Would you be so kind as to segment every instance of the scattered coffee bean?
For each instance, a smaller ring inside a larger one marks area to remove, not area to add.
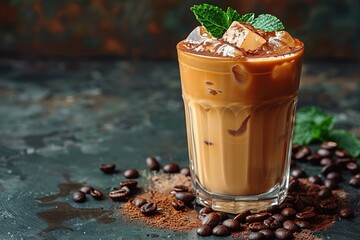
[[[72,196],[74,202],[82,203],[86,201],[86,196],[84,192],[80,191],[75,191]]]
[[[265,234],[261,232],[251,232],[248,237],[247,239],[250,240],[266,240],[268,239],[266,235],[265,237]]]
[[[171,164],[167,164],[163,166],[163,169],[165,173],[177,173],[181,170],[180,169],[178,165],[174,163],[169,163]]]
[[[182,174],[186,176],[190,176],[191,175],[190,170],[190,168],[189,167],[185,167],[181,169],[180,172]]]
[[[318,196],[323,199],[327,198],[332,196],[332,192],[331,189],[330,189],[326,187],[323,188],[318,192]]]
[[[288,202],[285,202],[285,201],[279,205],[280,210],[284,209],[285,208],[294,208],[294,206],[292,203]]]
[[[275,237],[275,236],[274,232],[268,229],[263,229],[259,231],[261,233],[265,235],[266,237],[266,239],[274,239]]]
[[[325,166],[332,164],[333,164],[333,160],[330,158],[322,158],[320,161],[320,165]]]
[[[90,194],[94,199],[98,200],[102,200],[103,198],[103,194],[100,190],[94,189],[90,191]]]
[[[198,231],[196,231],[199,236],[210,236],[212,233],[212,228],[210,226],[206,225],[203,225],[196,230]]]
[[[289,184],[288,190],[289,192],[293,192],[296,191],[299,186],[299,181],[295,178],[296,179],[292,179]]]
[[[173,191],[178,192],[188,192],[189,189],[187,189],[189,188],[183,185],[177,185],[173,187]]]
[[[319,205],[319,206],[321,210],[324,214],[331,214],[335,212],[338,208],[338,205],[335,201],[334,203],[334,199],[328,198],[326,199],[321,201]]]
[[[143,205],[147,203],[147,200],[143,198],[139,197],[137,197],[132,200],[132,204],[139,208]]]
[[[135,169],[127,169],[123,174],[125,178],[131,179],[138,178],[139,176],[139,174],[137,170]]]
[[[301,147],[293,156],[294,159],[297,160],[301,161],[306,159],[307,157],[311,155],[311,149],[307,147]]]
[[[261,212],[263,213],[258,213],[247,216],[245,219],[247,223],[261,222],[270,216],[270,214],[266,212]]]
[[[309,220],[315,217],[316,215],[314,211],[315,211],[315,208],[313,207],[306,207],[306,208],[301,211],[301,212],[296,214],[296,218],[300,220]]]
[[[331,172],[335,172],[339,171],[339,169],[337,165],[333,163],[325,166],[321,169],[321,173],[326,176],[328,174]]]
[[[314,203],[314,199],[310,196],[306,194],[302,194],[302,193],[298,195],[299,200],[301,200],[304,204],[304,205],[308,206],[312,206]]]
[[[199,214],[204,215],[206,215],[214,211],[212,208],[208,207],[204,207],[199,210]]]
[[[342,167],[342,168],[346,168],[346,165],[351,162],[356,162],[356,160],[352,158],[348,157],[346,158],[338,158],[336,161],[336,165]]]
[[[176,192],[175,196],[176,198],[177,199],[182,201],[187,204],[192,202],[195,198],[195,195],[193,193],[189,192]]]
[[[322,156],[315,154],[316,155],[311,155],[306,158],[306,161],[311,164],[315,165],[319,165],[320,162],[322,158]]]
[[[344,208],[340,209],[339,213],[339,217],[343,219],[351,219],[355,217],[355,213],[353,209],[349,208],[345,207],[347,208]]]
[[[278,204],[274,204],[276,205],[272,205],[268,207],[266,211],[272,214],[278,213],[280,212],[280,208]]]
[[[116,166],[115,164],[101,164],[100,163],[99,168],[102,172],[107,174],[111,174],[115,172]]]
[[[220,222],[222,222],[227,219],[229,218],[227,213],[223,212],[216,212],[219,216],[220,218]]]
[[[335,156],[338,158],[342,158],[349,157],[349,153],[345,150],[336,150],[335,152]]]
[[[184,210],[185,208],[185,203],[183,201],[176,199],[174,199],[171,204],[172,204],[173,208],[178,211]]]
[[[324,142],[319,146],[323,149],[325,149],[331,151],[337,150],[336,149],[338,145],[336,142],[328,141],[329,142]]]
[[[147,203],[143,205],[140,207],[140,211],[143,215],[147,216],[151,216],[155,214],[157,211],[157,205],[155,203],[151,202],[147,202]]]
[[[263,222],[266,227],[270,229],[276,229],[282,227],[282,222],[279,221],[272,217],[268,217],[270,218],[265,219]]]
[[[321,148],[317,150],[316,153],[318,155],[322,157],[330,157],[332,155],[331,151],[326,149]]]
[[[298,230],[298,226],[293,222],[295,221],[290,220],[286,220],[283,224],[283,228],[287,229],[292,232],[297,232]]]
[[[153,171],[157,171],[160,170],[160,165],[158,161],[155,157],[149,156],[151,157],[147,157],[146,160],[146,164],[149,169]]]
[[[278,214],[273,214],[272,217],[273,218],[282,223],[283,222],[288,219],[283,215],[280,213],[276,213]]]
[[[349,183],[352,187],[359,188],[360,186],[360,178],[356,177],[352,177],[349,182]]]
[[[212,234],[216,236],[228,236],[230,233],[229,229],[226,226],[222,225],[217,225],[219,226],[215,226],[212,231]]]
[[[251,215],[251,211],[249,210],[245,210],[243,211],[234,217],[234,219],[238,220],[241,223],[245,223],[246,221],[246,217],[250,215]]]
[[[127,200],[128,196],[129,198],[130,193],[130,189],[127,187],[125,186],[121,188],[122,189],[112,191],[109,193],[109,197],[114,201],[123,201]]]
[[[339,172],[331,172],[327,174],[326,177],[328,179],[334,180],[338,182],[342,180],[343,177],[342,176]]]
[[[300,168],[294,168],[293,170],[292,168],[291,175],[292,176],[296,178],[302,178],[306,177],[306,174],[304,170]]]
[[[251,231],[257,232],[263,229],[265,229],[268,227],[262,222],[252,222],[254,223],[250,223],[248,226]]]
[[[86,194],[89,194],[92,189],[93,191],[93,187],[89,186],[84,186],[82,187],[78,190]]]
[[[220,220],[220,219],[219,215],[214,212],[210,212],[212,213],[207,214],[202,221],[203,226],[204,225],[207,225],[211,227],[212,228],[213,228],[219,224]]]
[[[299,228],[304,229],[308,229],[310,227],[310,223],[307,221],[295,219],[294,222]]]
[[[350,173],[354,175],[360,173],[360,168],[359,164],[358,164],[355,162],[350,162],[346,164],[346,168]]]
[[[239,221],[235,219],[227,219],[222,222],[222,225],[226,226],[227,228],[233,231],[238,231],[242,229],[241,224],[240,226],[240,221]]]
[[[285,228],[280,228],[275,231],[275,237],[279,240],[290,240],[294,237],[293,236],[292,232]]]
[[[357,174],[353,177],[357,178],[360,178],[360,172],[359,174]]]
[[[138,182],[134,180],[129,180],[125,181],[122,181],[119,183],[120,187],[121,188],[125,186],[129,188],[131,190],[135,189],[137,186]]]
[[[293,144],[292,147],[292,153],[295,153],[299,151],[299,150],[302,146],[299,144]]]
[[[338,188],[338,184],[337,181],[336,181],[332,179],[325,179],[324,181],[324,185],[330,189],[331,189],[333,190]]]
[[[288,207],[286,208],[284,208],[281,212],[281,214],[287,218],[288,219],[293,219],[295,216],[297,212],[294,208]]]
[[[311,183],[319,185],[323,185],[323,181],[322,180],[319,176],[315,175],[308,177],[308,181]]]

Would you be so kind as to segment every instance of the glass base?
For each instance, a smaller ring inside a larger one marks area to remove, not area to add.
[[[252,212],[258,212],[266,209],[270,206],[275,204],[279,204],[286,198],[287,194],[287,183],[282,186],[278,185],[273,187],[270,191],[259,195],[245,196],[228,196],[216,194],[210,192],[204,189],[198,181],[195,181],[194,186],[196,198],[196,202],[199,204],[210,207],[214,210],[228,213],[235,214],[239,213],[245,210],[249,210]]]

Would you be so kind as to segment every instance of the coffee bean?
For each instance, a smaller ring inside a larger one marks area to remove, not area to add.
[[[78,190],[86,194],[89,194],[92,189],[93,191],[93,187],[89,186],[84,186],[82,187]]]
[[[343,179],[341,174],[338,172],[331,172],[327,174],[326,177],[328,179],[334,180],[338,182],[342,180]]]
[[[328,198],[324,200],[322,200],[319,204],[319,206],[321,210],[324,214],[331,214],[335,212],[338,208],[338,205],[335,201],[334,203],[334,199]]]
[[[109,193],[109,197],[114,201],[123,201],[127,200],[128,196],[129,198],[130,193],[130,189],[127,187],[125,186],[121,188],[122,189],[112,191]]]
[[[286,208],[284,208],[281,212],[281,214],[287,218],[288,219],[293,219],[295,216],[297,212],[294,208],[288,207]]]
[[[268,217],[270,218],[265,219],[263,222],[266,227],[270,229],[276,229],[282,227],[282,222],[279,221],[272,217]]]
[[[245,219],[247,223],[260,222],[261,222],[270,216],[270,214],[266,212],[261,212],[263,213],[258,213],[247,216]]]
[[[280,208],[278,204],[274,204],[276,205],[272,205],[268,207],[266,211],[272,214],[278,213],[280,212]]]
[[[229,229],[226,226],[222,225],[217,225],[219,226],[215,226],[212,231],[212,234],[216,236],[228,236],[230,233]]]
[[[342,168],[346,168],[346,165],[351,162],[356,162],[356,160],[352,158],[348,157],[346,158],[338,158],[336,161],[336,165],[342,167]]]
[[[294,159],[297,160],[301,161],[306,159],[307,157],[311,155],[311,151],[310,148],[306,147],[301,147],[293,156]]]
[[[100,163],[99,168],[102,172],[107,174],[111,174],[115,172],[116,166],[115,164],[101,164]]]
[[[129,180],[125,181],[122,181],[119,183],[120,187],[121,188],[125,186],[129,188],[131,190],[135,189],[137,186],[138,182],[134,180]]]
[[[299,228],[304,229],[308,229],[310,227],[310,223],[307,221],[295,219],[294,222]]]
[[[261,232],[251,232],[248,237],[247,239],[250,240],[267,240],[268,238]]]
[[[308,220],[314,218],[316,215],[314,211],[315,211],[315,208],[313,207],[306,207],[306,208],[301,211],[301,212],[296,214],[296,218],[300,220]]]
[[[294,208],[294,205],[292,203],[286,202],[284,202],[279,205],[280,210],[284,209],[285,208]]]
[[[234,219],[238,220],[239,221],[241,222],[239,223],[245,223],[246,221],[246,217],[250,215],[251,215],[251,211],[249,210],[244,210],[234,217]]]
[[[222,222],[227,219],[228,219],[228,214],[227,214],[224,212],[215,212],[219,215],[220,219],[220,222]]]
[[[352,187],[359,188],[360,186],[360,178],[356,177],[352,177],[349,182],[349,183]]]
[[[280,213],[276,213],[278,214],[273,214],[271,217],[282,223],[283,222],[288,219],[283,215]]]
[[[146,203],[140,207],[140,211],[143,215],[147,216],[151,216],[155,214],[157,211],[157,206],[156,204],[151,202],[148,202]]]
[[[90,195],[95,199],[97,200],[101,200],[103,199],[103,195],[104,195],[100,190],[94,189],[90,191]]]
[[[75,191],[72,196],[73,201],[76,202],[81,203],[86,201],[86,197],[85,193],[84,193],[81,191]]]
[[[360,178],[360,172],[359,174],[357,174],[353,177],[357,178]]]
[[[177,199],[182,201],[187,204],[192,202],[195,198],[195,195],[193,193],[189,192],[176,192],[175,196],[176,198]]]
[[[318,155],[322,157],[330,157],[332,155],[331,151],[326,149],[321,148],[317,150],[316,153]]]
[[[316,155],[311,155],[306,158],[306,161],[311,164],[315,165],[319,165],[320,162],[322,158],[322,156],[315,154]]]
[[[335,152],[335,156],[338,158],[342,158],[349,157],[349,153],[345,150],[336,150]]]
[[[324,142],[319,146],[323,149],[325,149],[331,151],[337,150],[335,149],[339,146],[338,145],[336,142],[328,141],[329,142]]]
[[[211,227],[212,228],[213,228],[219,224],[220,220],[220,219],[219,215],[214,212],[207,214],[202,221],[203,226],[204,225],[207,225]]]
[[[360,173],[360,168],[359,164],[358,164],[355,162],[350,162],[346,164],[346,168],[350,173],[354,175]]]
[[[292,176],[296,178],[304,178],[306,175],[305,171],[303,169],[299,168],[294,168],[296,169],[292,169],[291,173],[291,177]]]
[[[331,172],[335,172],[339,171],[338,166],[335,164],[333,163],[325,166],[321,169],[321,173],[326,176],[328,174]]]
[[[263,229],[259,231],[261,233],[265,235],[266,237],[266,239],[274,239],[275,237],[275,236],[274,232],[268,229]]]
[[[188,192],[189,189],[187,189],[189,188],[183,185],[177,185],[173,187],[173,191],[178,192]]]
[[[322,188],[318,193],[318,197],[319,197],[323,199],[327,198],[332,196],[332,192],[331,189],[330,189],[326,187]]]
[[[319,185],[323,185],[323,181],[322,180],[319,176],[315,175],[308,177],[308,181],[311,183]]]
[[[328,165],[333,164],[333,160],[330,158],[322,158],[320,161],[320,165],[324,166]]]
[[[298,230],[298,226],[293,222],[295,221],[290,220],[286,220],[283,224],[283,228],[287,229],[292,232],[297,232]]]
[[[203,225],[196,230],[198,231],[196,231],[199,236],[210,236],[212,233],[212,228],[210,226],[206,225]]]
[[[139,197],[137,197],[132,200],[132,204],[139,208],[143,205],[147,203],[147,200],[143,198]]]
[[[265,229],[268,227],[262,222],[252,222],[254,223],[250,223],[248,226],[251,231],[257,232],[263,229]]]
[[[336,181],[332,179],[325,179],[324,181],[324,185],[330,189],[331,189],[333,190],[338,188],[338,184],[337,181]]]
[[[299,186],[299,181],[295,178],[296,179],[292,179],[289,184],[288,190],[289,192],[293,192],[297,190]]]
[[[301,194],[298,195],[298,198],[307,206],[312,206],[314,203],[314,199],[310,196],[306,194],[301,193]]]
[[[299,151],[302,146],[299,144],[293,144],[292,147],[292,153],[295,153]]]
[[[139,176],[139,174],[137,170],[135,169],[127,169],[123,174],[125,178],[131,179],[138,178]]]
[[[174,209],[178,211],[184,210],[185,208],[185,203],[183,201],[176,199],[174,199],[171,204]]]
[[[181,169],[180,172],[182,174],[186,176],[190,176],[191,175],[190,170],[190,168],[189,167],[185,167]]]
[[[293,236],[292,232],[285,228],[280,228],[275,231],[275,237],[279,240],[290,240],[294,237]]]
[[[343,219],[351,219],[355,217],[355,213],[353,209],[345,207],[345,208],[340,209],[339,213],[339,217]]]
[[[160,169],[160,165],[158,161],[155,157],[149,156],[151,157],[147,157],[146,160],[146,164],[149,169],[153,171],[158,171]]]
[[[167,164],[163,166],[163,169],[165,173],[177,173],[181,170],[180,169],[178,165],[174,163],[169,163],[171,164]]]
[[[222,222],[222,225],[226,226],[227,228],[233,231],[237,231],[242,229],[241,224],[240,226],[240,221],[239,221],[235,219],[227,219]]]
[[[199,210],[199,214],[204,215],[208,215],[206,214],[210,213],[214,211],[212,208],[208,207],[204,207]]]

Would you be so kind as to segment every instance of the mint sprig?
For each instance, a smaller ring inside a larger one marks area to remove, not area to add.
[[[340,129],[334,129],[335,122],[335,118],[325,112],[321,109],[316,107],[303,107],[297,111],[295,121],[293,143],[305,145],[318,141],[333,141],[337,142],[339,148],[343,148],[347,150],[351,156],[356,157],[360,156],[360,139],[356,137],[353,133]]]
[[[190,8],[199,22],[201,23],[212,36],[217,38],[221,38],[232,23],[234,21],[242,22],[247,23],[252,25],[256,28],[262,30],[266,32],[282,30],[284,29],[284,27],[280,20],[274,16],[269,14],[265,14],[259,15],[256,19],[254,13],[249,13],[241,15],[235,10],[229,7],[228,7],[226,13],[218,7],[208,4],[203,4],[199,5],[195,5]]]

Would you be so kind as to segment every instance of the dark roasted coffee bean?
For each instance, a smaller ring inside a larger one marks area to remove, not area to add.
[[[261,222],[270,216],[270,214],[266,212],[261,212],[263,213],[258,213],[247,216],[245,219],[247,223],[260,222]]]
[[[251,232],[248,237],[247,239],[250,240],[266,240],[268,239],[263,233],[259,232]]]
[[[345,207],[345,208],[340,209],[339,213],[339,217],[343,219],[351,219],[355,217],[355,213],[353,209]]]
[[[224,212],[216,212],[219,216],[220,218],[220,222],[222,222],[230,217],[227,216],[229,215]]]
[[[290,220],[286,220],[283,224],[283,228],[287,229],[292,232],[297,232],[298,230],[298,226],[293,222],[295,221]]]
[[[349,183],[352,187],[359,188],[360,186],[360,178],[356,177],[352,177],[349,182]]]
[[[272,217],[273,218],[282,223],[283,222],[288,219],[283,215],[280,213],[275,213],[277,214],[273,214]]]
[[[318,197],[319,197],[323,199],[327,198],[332,196],[332,192],[331,189],[330,189],[326,187],[322,188],[318,193]]]
[[[311,183],[319,185],[323,185],[323,181],[322,180],[319,176],[315,175],[308,177],[308,181]]]
[[[279,205],[280,210],[284,209],[285,208],[294,208],[294,205],[292,203],[286,202],[284,202]]]
[[[328,174],[331,172],[335,172],[339,171],[339,169],[337,165],[333,163],[334,164],[330,164],[325,166],[321,169],[321,173],[326,176]]]
[[[324,142],[319,146],[323,149],[325,149],[331,151],[337,150],[336,149],[338,145],[336,142],[328,141],[329,142]]]
[[[195,199],[195,195],[191,192],[176,192],[175,196],[176,198],[177,199],[183,201],[185,203],[190,203]]]
[[[359,174],[357,174],[353,177],[357,178],[360,178],[360,172]]]
[[[338,205],[335,201],[334,203],[334,199],[328,198],[324,200],[322,200],[319,204],[319,206],[321,210],[324,214],[331,214],[335,212],[338,208]]]
[[[134,180],[129,180],[125,181],[122,181],[119,183],[120,187],[121,188],[125,186],[129,188],[131,190],[135,189],[137,186],[138,182]]]
[[[266,239],[274,239],[275,237],[275,236],[274,232],[268,229],[265,229],[258,231],[266,236]]]
[[[315,209],[314,207],[306,207],[306,208],[301,211],[301,212],[296,214],[296,218],[300,220],[307,220],[311,219],[316,216],[315,211],[314,213]]]
[[[357,161],[353,158],[348,157],[346,158],[338,158],[336,161],[336,165],[342,167],[342,168],[346,168],[346,165],[351,162],[355,162]]]
[[[185,203],[183,201],[176,199],[174,199],[171,204],[174,209],[178,211],[184,210],[185,208]]]
[[[130,169],[126,170],[123,174],[125,178],[131,179],[138,178],[139,176],[139,174],[137,170],[135,169]]]
[[[338,158],[342,158],[349,157],[349,153],[345,150],[336,150],[335,152],[335,156]]]
[[[80,191],[75,191],[72,196],[73,201],[76,202],[81,203],[86,201],[86,196],[84,192]]]
[[[322,158],[322,156],[315,154],[316,155],[311,155],[306,158],[306,161],[311,164],[315,165],[319,165],[320,162]]]
[[[270,229],[276,229],[282,227],[282,222],[279,221],[272,217],[268,217],[270,218],[265,219],[263,222],[266,227]]]
[[[130,189],[127,187],[125,186],[121,188],[122,189],[112,191],[109,193],[109,197],[114,201],[123,201],[127,200],[128,196],[129,198],[130,193]]]
[[[245,223],[246,221],[246,217],[250,215],[251,215],[251,211],[249,210],[245,210],[243,211],[234,217],[234,219],[238,219],[237,220],[241,222],[239,223]]]
[[[212,230],[212,234],[216,236],[228,236],[230,233],[229,229],[226,226],[222,225],[217,225],[219,226],[215,226]]]
[[[293,144],[292,147],[292,153],[295,153],[299,151],[299,150],[302,146],[299,144]]]
[[[272,214],[278,213],[280,212],[280,208],[278,204],[274,204],[276,205],[272,205],[268,207],[266,211]]]
[[[299,186],[299,181],[296,179],[292,179],[289,184],[288,190],[289,192],[293,192],[297,190]]]
[[[293,153],[293,157],[296,161],[297,160],[301,161],[306,159],[307,157],[311,155],[311,151],[310,148],[306,147],[301,147],[294,155]]]
[[[276,239],[281,240],[291,240],[293,238],[293,234],[292,232],[285,228],[280,228],[275,231],[275,235]]]
[[[318,155],[322,157],[331,157],[332,154],[331,151],[326,149],[321,148],[317,150],[316,153]]]
[[[304,170],[300,168],[294,168],[296,169],[292,169],[291,173],[291,177],[292,176],[296,178],[302,178],[306,177],[306,174]]]
[[[189,189],[187,189],[189,188],[183,185],[177,185],[173,187],[173,191],[178,192],[188,192]]]
[[[328,165],[333,164],[333,160],[330,158],[322,158],[320,161],[320,165],[324,166]]]
[[[265,229],[268,227],[262,222],[252,222],[254,223],[250,223],[248,226],[251,231],[257,232],[263,229]]]
[[[214,211],[212,208],[208,207],[204,207],[199,210],[199,214],[204,215],[206,215]]]
[[[327,174],[326,177],[328,179],[334,180],[338,182],[342,180],[343,179],[341,174],[338,172],[331,172]]]
[[[107,174],[111,174],[115,172],[116,166],[115,164],[100,164],[99,167],[99,169],[103,172]]]
[[[146,203],[140,207],[140,211],[143,215],[147,216],[151,216],[155,214],[157,211],[157,206],[156,204],[151,202],[148,202]]]
[[[281,214],[285,216],[288,219],[293,219],[295,216],[297,212],[294,208],[288,207],[283,209],[282,208]]]
[[[89,194],[92,189],[93,191],[93,187],[89,186],[84,186],[82,187],[78,190],[86,194]]]
[[[295,219],[294,222],[299,228],[304,229],[308,229],[310,227],[310,223],[307,221]]]
[[[104,195],[100,190],[94,189],[90,191],[90,194],[94,199],[99,200],[103,199],[103,195]]]
[[[288,203],[293,204],[295,199],[295,197],[291,195],[288,195],[288,197],[287,195],[283,201],[283,203]],[[279,206],[280,208],[280,205]]]
[[[219,215],[214,212],[210,212],[212,213],[207,214],[202,221],[203,226],[204,225],[207,225],[211,227],[212,228],[213,228],[219,224],[220,223],[220,219]]]
[[[355,162],[350,162],[346,164],[346,168],[350,173],[354,175],[360,173],[360,168],[359,164],[358,164]]]
[[[199,236],[210,236],[212,233],[212,228],[210,226],[206,225],[203,225],[196,230],[198,231],[196,231]]]
[[[333,190],[338,188],[338,184],[337,181],[336,181],[332,179],[325,179],[324,181],[324,185],[330,189],[331,189]]]
[[[177,173],[181,170],[180,169],[178,165],[174,163],[169,163],[171,164],[167,164],[163,166],[163,168],[164,172],[169,173]]]
[[[186,176],[190,176],[191,175],[190,170],[190,168],[188,167],[183,167],[180,171],[180,173]]]
[[[312,206],[314,203],[314,199],[310,196],[306,194],[302,194],[304,193],[300,194],[299,193],[298,198],[307,206]]]
[[[147,203],[147,200],[143,198],[139,197],[137,197],[132,200],[132,204],[139,208],[143,205]]]
[[[222,222],[222,225],[226,226],[227,228],[233,231],[237,231],[242,229],[241,224],[240,226],[240,221],[239,221],[235,219],[227,219]]]
[[[149,156],[151,157],[147,157],[146,160],[146,164],[149,169],[154,171],[158,171],[160,169],[160,165],[158,161],[155,157]]]

